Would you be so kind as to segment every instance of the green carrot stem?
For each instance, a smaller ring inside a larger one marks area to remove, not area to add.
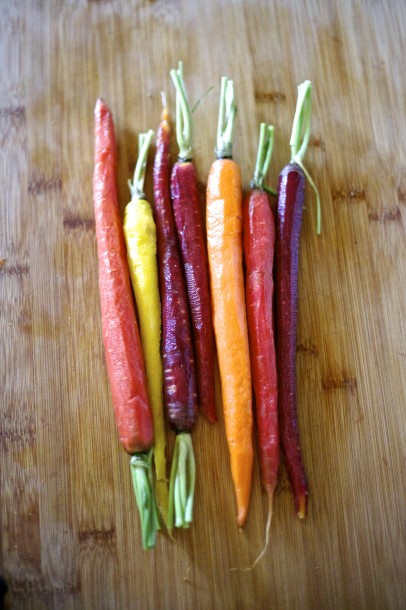
[[[135,496],[140,516],[143,548],[147,549],[154,548],[156,541],[156,533],[160,528],[158,513],[154,492],[153,480],[151,464],[152,458],[151,451],[149,454],[143,453],[135,454],[131,456],[130,465]]]
[[[189,439],[191,451],[188,452],[188,481],[189,487],[187,491],[187,498],[185,510],[185,521],[188,525],[192,523],[193,517],[194,494],[196,473],[195,465],[195,461],[191,438]]]
[[[149,130],[148,132],[139,134],[138,145],[139,152],[132,183],[129,179],[128,184],[132,198],[145,199],[144,188],[145,177],[148,153],[154,134],[153,130]]]
[[[192,115],[189,104],[187,99],[183,76],[183,64],[179,61],[179,66],[177,70],[174,69],[170,71],[170,75],[174,84],[176,91],[176,131],[177,141],[179,148],[179,159],[183,161],[190,161],[193,157],[193,130]]]
[[[277,196],[277,190],[267,186],[268,185],[263,185],[263,190],[269,194],[276,196]]]
[[[192,116],[202,101],[214,87],[212,85],[208,87],[201,96],[202,97],[198,98],[194,105],[191,109]]]
[[[218,159],[232,157],[232,139],[235,117],[237,110],[234,97],[234,83],[226,77],[222,77],[221,82],[221,86],[219,110],[216,147],[215,152]]]
[[[169,490],[168,525],[169,530],[173,529],[174,524],[176,527],[187,528],[192,523],[195,482],[195,461],[192,441],[190,433],[182,432],[177,435],[175,447],[172,462]]]
[[[290,142],[291,152],[291,162],[297,164],[301,168],[314,191],[316,196],[316,231],[318,235],[321,233],[321,208],[319,192],[313,180],[309,174],[303,163],[303,159],[307,150],[310,138],[311,126],[311,103],[312,83],[309,81],[305,81],[298,86],[298,95],[295,114],[294,117]]]
[[[169,532],[173,529],[175,509],[174,497],[175,493],[175,481],[176,477],[172,476],[172,472],[174,472],[177,468],[178,457],[179,449],[179,445],[176,441],[175,445],[172,459],[171,476],[169,482],[169,491],[168,506],[167,525]]]
[[[295,113],[292,128],[290,143],[292,158],[292,162],[298,158],[302,160],[306,152],[310,136],[311,122],[311,101],[312,85],[310,81],[305,81],[298,86],[298,95]]]
[[[179,477],[179,494],[181,505],[182,514],[184,512],[186,505],[186,498],[187,494],[186,485],[186,477]],[[187,457],[186,452],[186,448],[184,443],[181,443],[180,446],[178,466],[178,473],[186,472],[186,461]]]
[[[274,127],[261,122],[260,129],[260,133],[256,163],[253,179],[250,185],[252,189],[256,189],[265,190],[263,184],[265,176],[269,168],[272,153],[274,138]]]
[[[179,475],[175,479],[175,507],[178,507],[175,510],[175,527],[183,527],[184,505],[182,501],[181,482]]]

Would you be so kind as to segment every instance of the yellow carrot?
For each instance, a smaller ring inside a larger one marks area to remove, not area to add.
[[[139,318],[141,339],[144,355],[149,397],[153,413],[154,433],[154,457],[156,477],[156,496],[163,520],[166,524],[168,505],[168,484],[166,476],[165,439],[165,428],[163,408],[163,370],[160,352],[161,324],[161,306],[159,293],[156,248],[156,228],[151,207],[143,192],[146,162],[150,144],[154,134],[152,130],[139,136],[139,156],[135,170],[133,183],[129,182],[132,199],[125,209],[124,222],[124,229],[130,272]]]

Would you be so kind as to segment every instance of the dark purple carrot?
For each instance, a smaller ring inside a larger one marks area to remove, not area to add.
[[[278,381],[278,404],[281,442],[285,463],[293,492],[296,512],[299,518],[304,518],[307,510],[308,488],[301,454],[297,413],[296,384],[296,355],[299,242],[305,193],[305,184],[307,173],[302,163],[302,159],[306,151],[310,135],[311,83],[307,80],[298,87],[298,97],[290,144],[292,152],[291,162],[280,173],[278,184],[275,261],[276,265],[277,357]],[[320,233],[320,211],[318,206],[317,232]],[[300,137],[302,141],[299,149]],[[314,188],[313,181],[309,180]]]
[[[195,475],[195,463],[190,433],[196,421],[197,399],[192,334],[190,324],[187,295],[170,198],[170,127],[168,111],[165,105],[162,114],[161,122],[157,132],[156,151],[153,174],[154,188],[154,212],[157,231],[157,244],[162,310],[162,348],[164,364],[164,388],[165,406],[170,427],[176,432],[177,436],[172,464],[169,491],[168,528],[172,529],[174,523],[178,527],[186,527],[192,522]]]
[[[193,331],[198,395],[201,409],[209,421],[216,422],[214,370],[214,341],[208,269],[207,253],[200,211],[196,169],[192,161],[193,155],[192,117],[185,93],[182,71],[182,65],[180,61],[178,70],[172,70],[171,74],[176,90],[176,128],[179,151],[179,159],[172,169],[171,182],[171,195],[175,221],[185,273]]]

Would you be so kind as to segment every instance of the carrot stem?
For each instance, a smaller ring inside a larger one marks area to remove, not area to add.
[[[250,185],[252,189],[256,189],[265,190],[263,183],[264,179],[269,167],[272,154],[274,138],[274,127],[261,122],[260,129],[260,135],[257,156],[253,179]]]
[[[134,491],[141,521],[142,539],[143,548],[147,549],[154,548],[156,541],[156,533],[160,528],[158,514],[153,485],[152,466],[151,468],[152,458],[152,450],[148,453],[140,453],[132,455],[130,462],[131,471]]]
[[[272,195],[277,196],[277,190],[276,190],[272,188],[267,186],[268,185],[263,185],[263,187],[262,187],[265,192]]]
[[[139,134],[139,142],[138,144],[139,154],[135,168],[133,180],[132,183],[129,179],[128,183],[130,191],[132,197],[140,199],[145,199],[144,188],[145,177],[148,153],[154,134],[153,130],[149,130],[148,132]]]
[[[214,89],[213,85],[212,85],[208,87],[201,96],[195,103],[193,107],[191,109],[192,116],[202,101],[208,94],[210,91]]]
[[[195,461],[193,447],[190,433],[183,432],[177,435],[175,447],[172,462],[169,490],[168,525],[169,530],[173,529],[174,525],[181,528],[187,528],[192,523],[195,482]]]
[[[237,110],[234,97],[234,83],[226,77],[222,77],[221,82],[221,86],[219,111],[216,148],[215,152],[218,159],[232,157],[232,137],[235,117]]]
[[[319,193],[315,183],[308,172],[303,163],[303,159],[307,150],[310,137],[311,125],[311,105],[312,83],[308,80],[301,83],[298,87],[298,96],[294,118],[293,122],[290,142],[291,152],[291,163],[296,163],[303,171],[316,196],[316,231],[318,235],[321,233],[321,206]]]
[[[179,67],[170,71],[170,75],[176,89],[176,131],[177,141],[179,148],[179,159],[182,161],[191,161],[193,157],[193,127],[192,116],[187,98],[183,77],[183,64],[179,61]]]
[[[294,118],[292,126],[292,130],[290,142],[291,151],[292,155],[291,162],[296,162],[298,158],[302,160],[306,152],[310,138],[311,120],[311,101],[312,85],[310,81],[305,81],[298,86],[298,96]]]

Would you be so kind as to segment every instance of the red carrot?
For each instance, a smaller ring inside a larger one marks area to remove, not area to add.
[[[126,451],[132,455],[131,462],[134,489],[142,523],[142,534],[144,549],[154,546],[159,523],[153,488],[149,453],[153,444],[153,420],[148,398],[143,355],[133,301],[124,237],[119,209],[116,176],[116,147],[112,115],[103,100],[98,99],[95,109],[95,161],[93,181],[94,205],[99,266],[99,281],[103,338],[107,369],[117,425],[121,441]]]
[[[168,112],[165,106],[157,133],[156,152],[154,163],[154,211],[157,230],[157,246],[159,266],[162,309],[162,345],[164,364],[164,387],[165,403],[170,426],[177,434],[176,442],[172,464],[169,494],[168,529],[172,529],[174,521],[177,527],[187,527],[192,520],[195,474],[194,456],[190,433],[195,423],[197,403],[194,357],[186,288],[183,273],[170,197],[170,128]]]
[[[171,194],[176,226],[185,273],[193,331],[196,366],[198,397],[203,412],[209,421],[213,422],[217,421],[215,402],[214,361],[214,342],[211,311],[207,253],[200,212],[196,170],[192,161],[193,155],[192,117],[185,93],[182,70],[182,64],[180,61],[178,70],[172,70],[171,74],[176,90],[176,127],[179,150],[179,159],[173,168],[171,178]]]
[[[268,196],[263,187],[263,181],[270,163],[273,141],[273,128],[262,123],[261,126],[257,160],[254,177],[251,183],[251,190],[245,200],[243,221],[244,233],[244,249],[246,272],[246,297],[248,329],[249,333],[251,367],[256,404],[256,420],[258,435],[258,443],[262,482],[267,493],[269,502],[269,514],[266,540],[268,541],[269,530],[272,512],[272,499],[277,480],[279,461],[279,433],[277,403],[277,382],[276,359],[273,328],[273,268],[275,233],[275,223]]]
[[[276,248],[275,254],[276,264],[277,356],[279,397],[278,401],[281,441],[286,465],[294,496],[296,513],[300,519],[306,516],[308,495],[307,484],[301,454],[297,414],[296,383],[296,352],[299,242],[305,193],[305,175],[314,186],[303,165],[302,159],[306,151],[310,135],[311,84],[308,80],[298,87],[298,97],[290,144],[292,152],[291,162],[280,173],[278,184]],[[320,219],[319,200],[317,196],[318,208],[317,232],[320,233]],[[299,141],[303,137],[300,149]]]

